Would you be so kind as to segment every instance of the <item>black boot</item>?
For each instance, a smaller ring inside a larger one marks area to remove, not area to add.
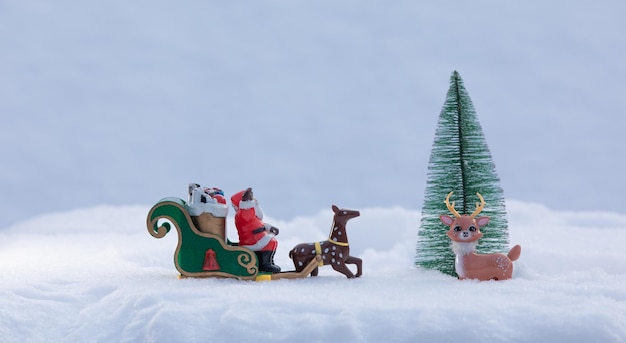
[[[275,251],[271,251],[270,255],[269,260],[270,265],[276,270],[275,273],[277,273],[281,272],[281,268],[275,264],[274,259]]]
[[[274,273],[278,273],[282,270],[280,267],[274,264],[273,257],[276,251],[257,251],[256,254],[258,258],[259,262],[259,267],[260,271]]]

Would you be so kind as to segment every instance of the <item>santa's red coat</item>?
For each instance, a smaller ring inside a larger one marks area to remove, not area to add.
[[[255,199],[245,201],[241,200],[244,190],[231,196],[231,201],[235,210],[235,225],[237,229],[239,237],[239,246],[247,247],[254,251],[275,251],[278,243],[273,234],[269,232],[269,226],[262,221],[262,213],[257,213],[258,204]]]

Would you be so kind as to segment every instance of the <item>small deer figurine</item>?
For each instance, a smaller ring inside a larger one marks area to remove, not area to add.
[[[501,253],[487,254],[477,254],[475,251],[478,240],[483,236],[479,229],[489,223],[489,217],[485,216],[475,218],[482,210],[485,204],[484,200],[480,193],[477,193],[481,203],[476,203],[476,210],[470,215],[465,214],[461,215],[455,210],[453,201],[451,205],[449,199],[453,192],[450,192],[446,197],[445,202],[448,208],[455,218],[445,215],[440,215],[440,220],[450,228],[447,234],[452,241],[452,248],[455,254],[455,269],[460,279],[477,279],[482,281],[489,280],[503,280],[511,278],[513,270],[513,262],[519,258],[521,251],[521,245],[515,245],[506,255]]]
[[[318,255],[321,256],[317,267],[311,272],[311,276],[318,276],[318,267],[325,265],[331,265],[333,269],[343,274],[348,278],[360,277],[362,274],[362,259],[352,256],[351,257],[346,228],[346,223],[351,219],[360,216],[360,212],[355,210],[341,209],[334,205],[331,206],[334,213],[333,221],[328,240],[320,242],[297,244],[289,253],[289,257],[292,258],[297,273],[301,271]],[[357,268],[356,275],[349,269],[346,264],[354,264]]]

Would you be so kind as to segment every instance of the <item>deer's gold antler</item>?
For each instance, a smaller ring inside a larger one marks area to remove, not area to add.
[[[453,201],[452,204],[450,204],[449,199],[453,192],[450,192],[447,196],[445,200],[445,203],[447,207],[454,216],[458,218],[462,216],[454,209],[455,204]]]
[[[469,216],[472,218],[473,218],[480,213],[483,209],[485,205],[485,202],[481,194],[480,193],[476,193],[479,198],[481,202],[480,205],[477,201],[476,206],[476,210]]]

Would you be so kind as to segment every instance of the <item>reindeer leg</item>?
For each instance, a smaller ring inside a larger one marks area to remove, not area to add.
[[[316,268],[312,270],[310,274],[312,277],[316,277],[318,275],[319,267],[316,267]]]
[[[355,277],[360,277],[362,274],[362,259],[356,257],[350,256],[349,255],[345,262],[347,264],[355,264],[357,267],[357,273],[356,273]]]
[[[289,255],[291,256],[289,257],[292,257],[292,263],[293,261],[295,271],[298,272],[299,270],[298,264],[297,262],[297,258],[294,256]]]
[[[306,264],[305,265],[306,260],[299,257],[294,257],[293,260],[294,265],[296,273],[301,271],[305,268]]]
[[[349,269],[343,261],[339,261],[331,264],[333,269],[343,274],[348,278],[353,278],[355,277],[351,270]]]

